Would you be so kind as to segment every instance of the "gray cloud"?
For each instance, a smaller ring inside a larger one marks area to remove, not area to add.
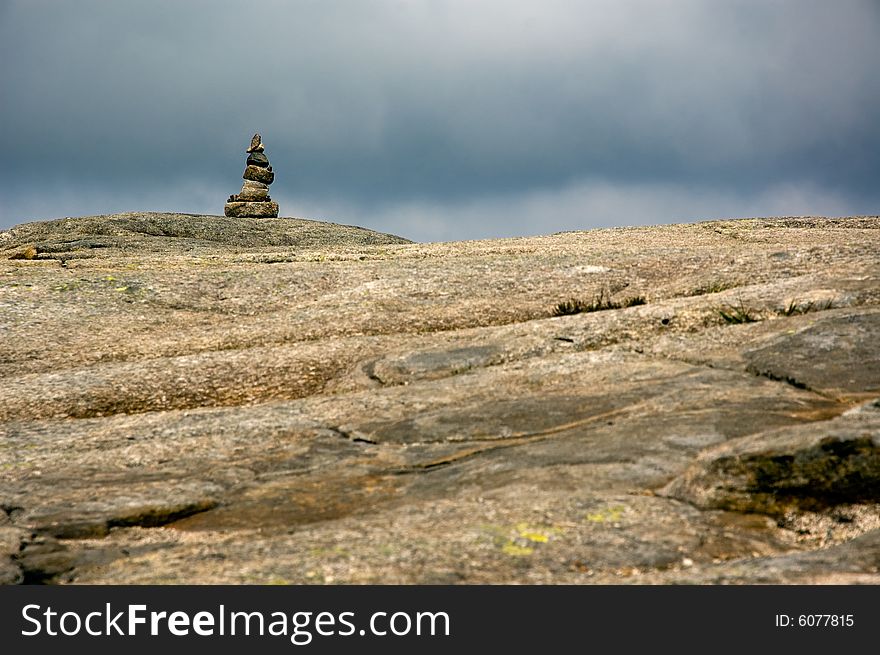
[[[577,2],[425,1],[275,2],[255,3],[181,2],[7,2],[0,5],[0,80],[3,90],[0,144],[9,155],[2,165],[1,226],[38,218],[137,209],[167,209],[221,213],[224,198],[236,191],[248,137],[259,129],[278,175],[272,194],[283,202],[282,212],[363,224],[420,239],[526,234],[622,223],[648,223],[731,215],[877,212],[880,195],[880,125],[875,116],[880,96],[879,6],[872,2]]]

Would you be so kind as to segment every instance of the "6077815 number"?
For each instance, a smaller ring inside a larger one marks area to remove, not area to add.
[[[854,624],[854,615],[850,614],[802,614],[795,617],[787,614],[777,614],[775,618],[776,627],[852,627]]]

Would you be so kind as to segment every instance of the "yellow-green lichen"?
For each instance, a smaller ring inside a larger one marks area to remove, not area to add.
[[[626,508],[622,506],[614,506],[612,507],[608,507],[592,513],[588,513],[584,518],[588,521],[596,523],[603,523],[607,522],[612,523],[620,521]]]

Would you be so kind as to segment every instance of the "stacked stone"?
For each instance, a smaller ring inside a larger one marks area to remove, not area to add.
[[[268,193],[269,186],[274,180],[274,173],[267,157],[263,152],[264,148],[259,134],[255,134],[252,140],[243,176],[244,182],[240,193],[230,196],[225,206],[225,216],[230,217],[273,218],[278,217],[279,205],[271,199]]]

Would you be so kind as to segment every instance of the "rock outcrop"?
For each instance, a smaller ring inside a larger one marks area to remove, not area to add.
[[[0,582],[167,583],[880,583],[879,463],[880,217],[755,219],[569,233],[524,239],[422,244],[353,227],[301,220],[128,214],[21,225],[0,237]],[[608,308],[556,317],[561,303],[570,308]]]
[[[842,505],[865,504],[880,508],[880,401],[875,400],[846,412],[839,417],[820,423],[781,428],[729,441],[702,453],[687,471],[664,488],[662,494],[686,501],[704,509],[721,509],[742,512],[754,512],[783,517],[792,510],[822,511]],[[880,325],[880,313],[869,316]]]
[[[227,217],[250,218],[277,218],[279,211],[279,205],[271,199],[268,192],[269,186],[274,180],[274,173],[267,157],[264,153],[264,146],[259,134],[255,134],[247,151],[248,155],[244,175],[244,182],[240,193],[230,196],[225,206],[224,212]]]

